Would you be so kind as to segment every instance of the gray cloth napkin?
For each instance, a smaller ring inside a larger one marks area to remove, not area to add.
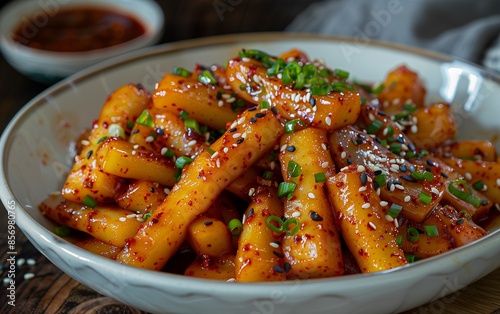
[[[293,20],[285,30],[291,32],[301,32],[327,34],[354,37],[361,41],[378,40],[391,42],[433,50],[477,63],[500,73],[500,0],[343,0],[330,0],[313,4]]]

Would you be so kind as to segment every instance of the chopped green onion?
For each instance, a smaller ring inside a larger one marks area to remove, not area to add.
[[[180,179],[182,175],[182,169],[176,169],[175,173],[174,174],[174,178],[175,182],[179,182]]]
[[[384,88],[384,84],[382,83],[379,84],[371,88],[371,93],[374,94],[379,94]]]
[[[152,127],[150,128],[154,127],[154,123],[153,118],[147,109],[145,109],[138,118],[137,117],[136,123],[143,126]]]
[[[267,73],[269,77],[275,76],[286,66],[285,62],[282,58],[278,58],[273,64],[272,66],[267,69]]]
[[[393,218],[396,218],[399,214],[401,211],[403,207],[400,205],[393,203],[390,207],[387,213],[387,214]]]
[[[458,198],[467,202],[471,204],[477,208],[481,206],[481,201],[480,199],[473,196],[471,190],[464,179],[458,179],[453,181],[449,184],[448,189],[450,193]],[[457,186],[461,185],[466,191],[464,191],[456,187]]]
[[[480,180],[472,184],[473,188],[479,191],[483,191],[485,186],[482,180]]]
[[[434,175],[430,172],[429,171],[425,171],[423,174],[424,178],[424,180],[428,181],[432,181],[434,179]]]
[[[269,180],[273,178],[274,174],[274,172],[272,171],[265,171],[262,176],[264,179]]]
[[[71,234],[72,230],[72,228],[65,226],[57,226],[54,228],[54,232],[57,236],[64,237],[65,237]]]
[[[242,232],[243,226],[240,220],[235,218],[229,221],[228,226],[229,230],[233,236],[238,236]]]
[[[408,263],[412,263],[418,260],[420,258],[416,255],[412,254],[405,254],[405,257]]]
[[[310,92],[312,96],[320,96],[329,94],[332,90],[332,86],[325,81],[323,80],[318,80],[318,82],[313,83],[310,87]]]
[[[198,77],[198,81],[202,83],[207,85],[210,84],[217,84],[217,81],[213,73],[209,70],[203,70],[201,74]]]
[[[270,109],[270,105],[268,101],[262,101],[261,103],[260,101],[259,108],[260,109]]]
[[[170,158],[174,157],[175,154],[173,150],[169,149],[168,148],[164,154],[165,157]]]
[[[294,235],[299,230],[300,226],[296,218],[288,218],[283,224],[283,231],[288,235]],[[291,224],[294,227],[291,229],[289,228]]]
[[[110,137],[108,136],[104,136],[100,138],[99,138],[97,142],[97,144],[99,144],[103,142],[104,141]]]
[[[143,220],[146,221],[151,217],[153,213],[151,212],[153,211],[149,211],[149,212],[143,215]]]
[[[390,151],[394,153],[399,155],[401,153],[401,149],[402,145],[401,143],[392,143],[390,146]]]
[[[399,235],[396,240],[396,244],[400,246],[403,242],[403,236],[401,235]]]
[[[464,210],[462,210],[459,212],[459,216],[465,217],[468,220],[472,220],[472,218],[468,211]]]
[[[211,155],[212,155],[216,152],[210,147],[209,147],[205,150]]]
[[[322,173],[318,173],[314,174],[316,184],[317,183],[325,182],[326,180],[326,176],[324,172],[320,172]]]
[[[89,195],[86,195],[83,200],[83,204],[88,207],[93,208],[97,206],[98,204],[98,202],[93,198]]]
[[[366,129],[366,132],[369,134],[376,134],[383,125],[383,123],[382,122],[378,120],[374,120]]]
[[[172,72],[174,75],[178,75],[186,78],[190,76],[191,76],[191,72],[184,68],[180,67],[174,67]]]
[[[339,69],[335,69],[334,72],[335,75],[343,79],[347,79],[349,76],[349,72]]]
[[[291,120],[285,123],[285,133],[292,133],[295,131],[295,127],[298,123],[299,126],[305,126],[306,124],[302,121],[298,119],[293,119],[295,120]]]
[[[434,225],[425,225],[424,228],[427,236],[432,237],[434,237],[439,236],[439,232],[436,226]]]
[[[155,132],[150,132],[149,135],[151,137],[155,140],[158,138],[158,134]]]
[[[189,118],[187,119],[185,119],[184,122],[186,127],[191,129],[195,131],[197,134],[201,135],[201,131],[200,127],[198,123],[195,119]]]
[[[417,229],[415,228],[408,228],[407,231],[407,239],[411,242],[416,242],[419,238],[419,233]]]
[[[179,117],[183,120],[184,120],[188,119],[189,115],[189,113],[183,110],[181,110],[179,114]]]
[[[282,232],[283,230],[283,220],[280,218],[276,216],[271,215],[266,219],[266,223],[268,227],[272,230],[276,232]],[[278,227],[273,224],[273,222],[276,222],[278,225]]]
[[[375,177],[375,182],[379,185],[377,186],[381,187],[386,185],[386,174],[380,174]]]
[[[127,129],[133,129],[133,128],[135,124],[135,122],[133,121],[128,121],[126,124]]]
[[[181,156],[177,158],[175,162],[175,167],[178,169],[182,169],[187,165],[191,163],[194,160],[189,157],[185,156]]]
[[[265,67],[268,68],[272,66],[274,64],[270,56],[266,53],[258,50],[252,49],[247,49],[249,50],[244,50],[240,51],[239,56],[241,58],[248,57],[262,62]]]
[[[291,198],[291,196],[294,191],[296,187],[296,184],[292,182],[281,182],[278,187],[278,191],[277,194],[279,198],[283,198],[281,197],[287,196],[287,198]]]
[[[301,166],[296,162],[292,160],[290,160],[288,164],[288,173],[290,177],[296,177],[300,175],[302,170]]]
[[[429,204],[432,202],[432,196],[422,191],[421,190],[419,197],[419,198],[423,203],[428,205]]]

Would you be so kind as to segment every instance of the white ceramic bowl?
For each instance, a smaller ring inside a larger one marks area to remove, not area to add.
[[[405,267],[373,274],[363,274],[325,279],[252,284],[219,282],[133,268],[92,254],[71,244],[52,233],[54,225],[39,213],[37,206],[49,193],[60,189],[71,163],[68,147],[83,129],[88,127],[110,92],[123,84],[131,82],[141,83],[150,90],[165,72],[170,72],[173,66],[191,68],[197,63],[207,64],[224,62],[243,48],[256,48],[275,54],[297,46],[304,50],[312,57],[324,59],[328,65],[350,71],[353,77],[375,81],[383,78],[388,71],[397,65],[404,63],[417,70],[425,80],[431,99],[442,99],[453,103],[462,136],[481,138],[491,138],[500,132],[499,115],[500,79],[473,65],[435,54],[374,42],[360,49],[350,49],[356,53],[346,54],[346,48],[356,48],[356,40],[300,35],[274,34],[251,34],[243,36],[229,36],[169,44],[130,54],[85,71],[64,80],[47,90],[27,104],[10,123],[1,138],[0,196],[7,209],[15,204],[16,222],[35,246],[62,270],[85,285],[103,294],[143,310],[156,313],[391,313],[410,309],[444,296],[463,287],[488,274],[500,266],[500,230],[494,231],[477,242]]]
[[[163,32],[164,17],[163,12],[157,3],[152,0],[131,1],[127,0],[65,0],[43,1],[19,0],[12,2],[5,6],[0,14],[0,48],[6,59],[12,66],[20,72],[36,80],[50,83],[61,79],[89,66],[115,56],[154,44],[159,40]],[[20,44],[12,39],[12,33],[19,23],[35,14],[40,24],[46,23],[47,18],[52,16],[62,9],[72,7],[81,7],[86,6],[105,8],[125,13],[136,18],[145,28],[145,33],[139,37],[122,44],[103,49],[84,52],[74,52],[68,53],[54,52],[31,48]]]

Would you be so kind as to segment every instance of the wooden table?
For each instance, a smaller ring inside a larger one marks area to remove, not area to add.
[[[142,312],[101,295],[75,281],[58,269],[30,244],[20,230],[16,231],[16,247],[18,260],[22,258],[34,265],[25,264],[16,268],[16,308],[7,305],[7,287],[3,286],[0,290],[0,313],[142,313]],[[162,41],[170,41],[210,35],[240,32],[281,30],[295,14],[304,8],[307,3],[315,0],[303,1],[297,0],[287,2],[288,10],[277,15],[278,5],[267,6],[266,0],[258,0],[249,5],[249,1],[243,1],[232,11],[227,11],[222,19],[215,12],[211,1],[180,1],[166,8],[162,2],[167,19],[166,32]],[[500,314],[500,268],[491,274],[471,285],[455,293],[406,313],[443,313]],[[0,131],[3,131],[8,122],[22,106],[48,86],[31,81],[15,71],[0,56]],[[3,205],[0,205],[0,264],[6,266],[7,252],[7,216]],[[274,21],[265,23],[271,19],[262,18],[257,25],[250,17],[256,12],[267,17],[274,16]],[[30,279],[22,279],[29,272],[36,276]],[[182,16],[187,18],[175,19],[174,16]],[[6,271],[0,277],[5,278]]]

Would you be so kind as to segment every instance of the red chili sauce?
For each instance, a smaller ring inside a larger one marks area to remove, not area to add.
[[[51,16],[45,12],[39,12],[35,14],[30,18],[25,19],[15,30],[13,34],[13,39],[23,45],[42,50],[62,52],[79,52],[105,48],[126,42],[140,36],[145,33],[145,28],[136,18],[120,13],[114,12],[108,9],[91,7],[76,7],[61,10]]]

